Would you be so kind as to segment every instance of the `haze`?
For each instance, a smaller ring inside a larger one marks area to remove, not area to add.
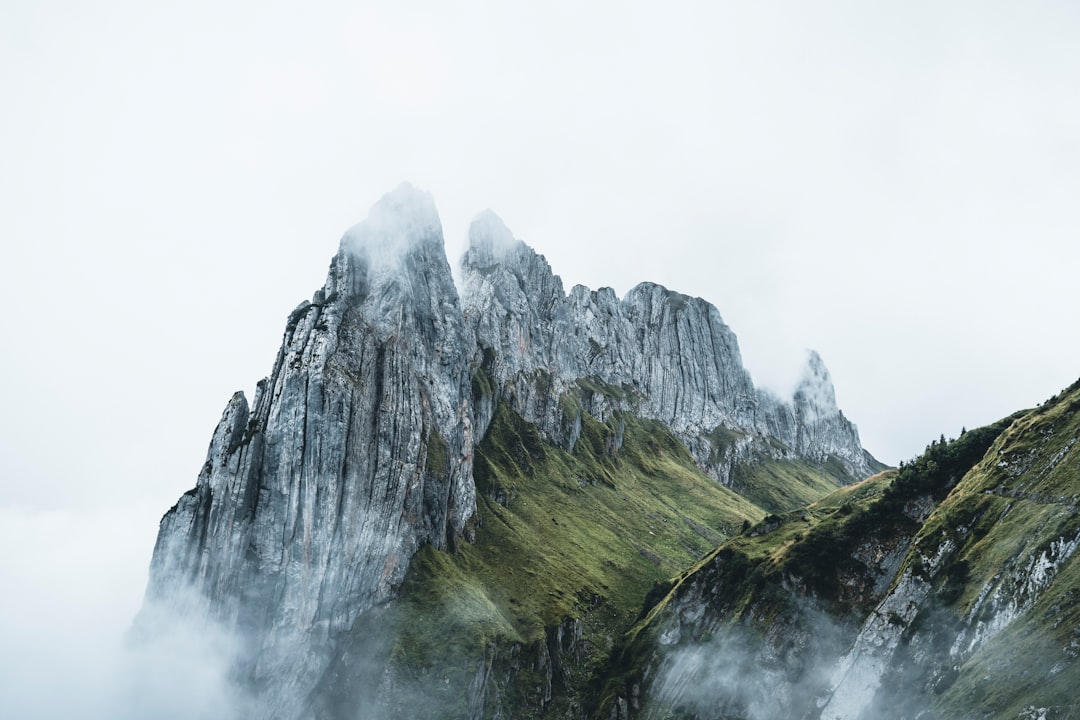
[[[1044,400],[1080,376],[1075,275],[1080,206],[1080,8],[1071,2],[756,3],[456,3],[78,3],[12,1],[0,8],[0,292],[6,311],[0,375],[0,584],[9,589],[0,605],[0,644],[12,649],[0,673],[0,701],[25,708],[40,679],[96,663],[89,652],[58,659],[43,640],[83,646],[122,633],[139,604],[158,518],[195,479],[214,425],[234,389],[248,391],[269,372],[288,312],[320,286],[339,238],[384,193],[406,179],[434,194],[455,264],[472,216],[490,206],[571,285],[613,286],[620,295],[643,279],[710,300],[736,333],[755,381],[784,390],[809,347],[819,351],[832,374],[838,401],[872,453],[891,464],[913,456],[940,434],[953,435]]]

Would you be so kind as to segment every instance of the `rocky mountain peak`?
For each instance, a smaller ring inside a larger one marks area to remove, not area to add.
[[[877,464],[861,447],[856,426],[847,419],[838,407],[830,374],[819,354],[813,350],[809,350],[801,378],[789,402],[792,409],[795,423],[794,431],[786,442],[804,456],[819,462],[825,462],[830,458],[840,461],[848,470],[851,475],[856,477],[868,475]]]
[[[572,450],[580,420],[567,414],[559,399],[584,384],[594,387],[597,380],[609,390],[584,394],[583,408],[598,418],[620,409],[663,422],[678,435],[704,469],[720,482],[729,483],[733,466],[753,456],[811,458],[814,463],[837,457],[853,478],[869,475],[871,464],[865,457],[854,428],[838,411],[827,369],[816,354],[810,358],[797,398],[778,399],[757,390],[743,364],[737,338],[713,305],[650,282],[639,283],[620,301],[610,287],[595,291],[577,285],[567,294],[544,258],[513,236],[498,217],[489,212],[477,218],[470,231],[470,248],[462,260],[464,283],[462,307],[479,347],[492,351],[491,378],[518,414],[539,426],[551,442]],[[738,441],[717,443],[719,427],[732,432]]]
[[[367,218],[347,231],[341,241],[341,248],[367,260],[371,267],[395,270],[406,255],[424,244],[442,245],[442,230],[441,223],[432,194],[404,182],[394,190],[383,196],[371,209]]]
[[[516,239],[498,216],[487,210],[474,220],[470,228],[470,246],[461,260],[463,281],[462,304],[465,318],[478,344],[494,351],[497,368],[488,368],[501,381],[517,375],[551,367],[554,338],[554,309],[563,305],[566,299],[561,278],[554,274],[546,259],[523,242]]]
[[[488,267],[503,261],[513,252],[533,252],[524,243],[516,239],[500,217],[489,209],[478,214],[469,225],[469,242],[470,264],[479,267]]]
[[[553,272],[545,257],[514,236],[499,216],[487,209],[474,218],[469,228],[469,248],[460,261],[465,281],[464,295],[479,299],[491,295],[498,296],[503,304],[511,304],[524,311],[527,306],[535,307],[564,299],[565,294],[561,278]]]
[[[326,286],[316,294],[311,305],[331,307],[337,301],[347,300],[354,311],[360,311],[382,337],[399,337],[406,333],[405,324],[431,328],[432,332],[422,333],[426,340],[445,334],[454,335],[457,343],[463,346],[468,343],[462,331],[458,295],[446,257],[441,224],[432,196],[427,192],[404,183],[378,201],[371,209],[367,218],[348,230],[341,239],[339,251],[332,262]]]
[[[152,565],[148,599],[162,599],[188,588],[204,599],[206,613],[251,638],[237,664],[243,680],[263,697],[267,717],[293,717],[332,659],[328,651],[361,613],[394,597],[419,546],[451,547],[476,509],[472,472],[473,441],[468,403],[470,362],[475,347],[465,325],[444,250],[441,226],[430,195],[404,184],[378,201],[365,221],[346,232],[323,289],[291,312],[272,375],[261,382],[253,408],[239,394],[230,401],[215,432],[198,484],[163,518]]]
[[[828,416],[835,415],[840,412],[836,402],[835,391],[830,374],[818,352],[809,349],[802,374],[793,396],[796,405],[805,408],[807,412],[813,411],[817,416]]]
[[[336,671],[330,665],[341,640],[362,614],[394,600],[415,553],[424,545],[450,550],[467,535],[478,503],[472,459],[500,404],[538,428],[544,441],[572,452],[586,425],[597,420],[609,433],[606,452],[618,452],[626,416],[658,421],[686,446],[697,465],[715,480],[729,485],[733,467],[762,459],[843,459],[854,477],[869,474],[857,433],[836,409],[832,386],[820,358],[811,360],[800,401],[794,405],[761,397],[743,366],[736,337],[711,304],[650,283],[639,284],[620,301],[613,290],[575,287],[568,296],[545,258],[517,239],[494,212],[480,213],[470,227],[470,247],[462,259],[463,289],[459,298],[446,258],[441,223],[431,195],[405,183],[375,203],[367,219],[345,233],[324,287],[290,314],[272,374],[261,382],[251,408],[241,394],[231,400],[213,437],[198,483],[162,520],[147,598],[163,599],[180,586],[205,599],[208,613],[251,638],[238,662],[241,679],[264,696],[268,718],[295,718],[307,697]]]

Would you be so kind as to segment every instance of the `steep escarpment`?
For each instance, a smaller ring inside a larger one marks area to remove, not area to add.
[[[460,300],[446,261],[441,226],[430,195],[403,185],[376,204],[367,220],[345,233],[324,287],[290,314],[276,363],[250,403],[241,393],[231,399],[216,430],[198,482],[163,518],[153,559],[146,603],[208,618],[240,638],[233,666],[236,684],[254,699],[249,716],[275,718],[354,717],[360,707],[394,715],[458,717],[548,717],[581,710],[614,642],[637,621],[644,598],[664,595],[668,579],[765,514],[796,508],[870,472],[876,465],[836,405],[828,373],[815,355],[795,396],[781,400],[756,389],[742,364],[735,336],[710,304],[646,282],[618,300],[613,291],[575,287],[568,295],[544,259],[519,241],[489,212],[473,223]]]
[[[415,557],[398,600],[381,613],[376,632],[367,621],[356,626],[325,698],[350,698],[347,703],[319,707],[319,718],[352,717],[356,707],[378,708],[392,717],[459,718],[549,718],[582,713],[595,672],[602,666],[615,640],[638,619],[644,597],[739,529],[763,517],[761,509],[702,474],[682,445],[659,423],[622,416],[604,424],[586,415],[581,437],[572,453],[546,443],[537,429],[500,402],[488,433],[476,449],[475,470],[478,491],[475,539],[450,554],[426,547]],[[616,450],[609,440],[620,432],[623,444]],[[386,640],[373,647],[373,634]]]
[[[188,587],[206,614],[240,633],[247,643],[237,664],[243,682],[258,695],[268,717],[294,717],[330,660],[337,640],[364,610],[392,598],[419,546],[451,547],[475,510],[469,402],[472,341],[463,323],[433,203],[426,195],[404,185],[375,206],[368,220],[345,234],[323,289],[293,311],[271,376],[260,383],[251,407],[241,393],[232,398],[217,428],[197,484],[163,519],[152,563],[147,602],[168,603]]]
[[[1075,551],[1080,544],[1080,456],[1072,452],[1080,436],[1080,383],[1038,409],[930,446],[924,456],[894,471],[850,487],[797,512],[765,519],[759,526],[730,541],[684,576],[615,654],[606,673],[608,694],[602,708],[603,717],[774,718],[1071,718],[1080,715],[1072,689],[1080,678],[1077,656],[1080,598]]]
[[[577,285],[567,294],[544,258],[513,237],[497,217],[488,212],[472,223],[469,249],[463,260],[463,308],[480,347],[492,351],[491,376],[506,400],[557,444],[572,450],[580,422],[558,399],[569,392],[579,399],[581,409],[602,420],[618,408],[661,422],[675,433],[706,472],[722,483],[731,484],[734,469],[746,460],[808,460],[820,466],[832,461],[837,472],[850,480],[862,479],[881,467],[861,447],[856,429],[837,408],[831,380],[819,356],[812,352],[803,379],[793,398],[785,401],[755,387],[741,360],[737,339],[714,306],[651,283],[636,285],[621,301],[609,287],[596,291]]]
[[[945,717],[979,717],[991,712],[1006,717],[1074,718],[1080,716],[1075,690],[1080,679],[1080,566],[1075,555],[1080,542],[1080,454],[1073,452],[1080,435],[1080,383],[1015,422],[1001,435],[978,465],[959,483],[920,530],[908,569],[912,578],[933,587],[932,600],[905,627],[904,641],[893,654],[879,653],[885,672],[872,702],[860,708],[864,717],[902,693],[918,692],[933,712]],[[859,639],[870,640],[874,629],[864,626]]]

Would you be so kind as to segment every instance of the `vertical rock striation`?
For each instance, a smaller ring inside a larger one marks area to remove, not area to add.
[[[605,422],[622,409],[666,424],[714,478],[726,483],[735,464],[758,456],[841,461],[851,477],[864,477],[871,470],[855,429],[837,409],[828,374],[817,355],[812,356],[806,379],[792,401],[779,400],[756,389],[741,362],[737,339],[712,305],[650,283],[639,284],[620,301],[611,289],[564,288],[544,259],[512,236],[495,214],[485,212],[473,222],[463,265],[463,300],[458,296],[445,255],[441,225],[431,197],[405,184],[376,203],[367,220],[345,233],[324,287],[291,313],[272,374],[260,383],[252,404],[239,392],[228,401],[196,485],[161,520],[146,602],[177,605],[176,597],[195,598],[192,609],[238,631],[244,645],[236,664],[239,679],[259,696],[261,717],[302,717],[343,651],[340,640],[366,611],[393,599],[414,553],[424,544],[453,549],[476,508],[471,453],[501,400],[542,429],[553,442],[571,450],[581,431],[583,411]]]
[[[788,517],[770,519],[727,543],[678,582],[612,663],[615,689],[599,717],[644,718],[788,717],[821,720],[868,720],[872,718],[1077,717],[1076,691],[1080,652],[1080,560],[1080,453],[1080,382],[1035,409],[1021,412],[948,441],[933,441],[924,454],[895,471],[840,491]]]
[[[259,384],[252,408],[239,392],[230,401],[216,430],[197,485],[164,516],[152,563],[148,601],[172,596],[178,587],[194,586],[214,618],[238,629],[248,644],[240,665],[272,717],[292,717],[329,662],[335,640],[367,608],[391,599],[416,549],[424,542],[446,548],[462,533],[475,508],[469,399],[469,359],[473,352],[444,252],[441,227],[430,196],[404,185],[378,202],[367,221],[349,230],[332,262],[325,287],[293,311],[271,376]]]
[[[733,466],[754,456],[807,459],[822,464],[834,458],[853,480],[871,475],[875,463],[863,450],[856,429],[837,408],[831,379],[819,355],[811,352],[802,382],[790,401],[755,388],[743,365],[736,337],[712,304],[648,283],[639,284],[620,301],[609,287],[594,291],[578,285],[567,294],[544,258],[514,237],[497,216],[487,211],[474,221],[470,230],[470,246],[463,259],[465,315],[480,348],[489,348],[495,360],[489,369],[502,394],[522,416],[539,425],[553,441],[570,449],[576,439],[573,414],[581,407],[558,402],[564,394],[573,393],[588,412],[602,419],[612,408],[626,409],[664,423],[686,444],[702,467],[717,480],[728,484]]]

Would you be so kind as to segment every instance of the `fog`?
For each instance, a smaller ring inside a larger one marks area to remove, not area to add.
[[[0,634],[4,645],[0,657],[0,703],[5,717],[46,719],[76,717],[92,720],[232,720],[247,702],[228,679],[229,664],[235,652],[235,637],[201,618],[181,616],[166,608],[147,607],[140,617],[139,632],[133,632],[133,622],[141,607],[154,522],[139,522],[156,514],[152,506],[122,504],[92,513],[32,512],[0,508],[0,573],[6,591],[0,595]],[[142,525],[141,543],[131,542],[132,525]]]
[[[853,628],[843,626],[809,603],[793,597],[790,609],[776,618],[769,628],[736,622],[722,625],[699,642],[688,641],[671,650],[658,669],[650,690],[645,717],[654,720],[669,717],[672,711],[693,713],[695,717],[730,717],[748,720],[783,720],[802,716],[827,696],[834,666],[853,636]]]
[[[853,658],[846,658],[861,627],[834,619],[804,598],[792,596],[789,609],[766,621],[760,619],[722,624],[699,641],[686,640],[668,651],[651,682],[644,717],[655,720],[672,717],[735,718],[742,720],[790,720],[794,718],[916,718],[929,708],[922,665],[930,667],[940,659],[924,648],[890,647],[887,640],[871,644]],[[918,609],[922,629],[941,619],[937,630],[944,633],[956,627],[957,617],[939,608],[931,598]],[[852,667],[843,664],[841,659],[852,659],[855,667],[872,668],[869,673],[859,673],[855,682],[844,674]]]
[[[1072,1],[911,3],[889,7],[839,0],[820,3],[432,3],[160,3],[9,0],[0,9],[0,298],[6,311],[0,360],[0,582],[2,597],[0,703],[47,718],[63,701],[56,678],[104,698],[119,657],[112,653],[140,605],[157,519],[194,481],[219,412],[237,388],[249,391],[270,371],[288,312],[320,286],[340,238],[378,198],[405,179],[432,193],[438,204],[452,265],[464,249],[470,217],[490,207],[571,285],[612,286],[620,294],[644,279],[712,301],[733,329],[756,382],[786,390],[797,376],[807,347],[821,352],[836,385],[836,400],[871,452],[890,464],[913,456],[941,432],[950,436],[1040,402],[1080,376],[1074,269],[1080,265],[1080,94],[1080,12]]]
[[[423,192],[405,182],[382,196],[373,206],[366,219],[350,228],[343,237],[342,246],[366,261],[370,272],[382,276],[396,277],[404,272],[403,264],[406,254],[420,243],[434,236],[442,237],[442,230],[434,199],[429,192]]]

